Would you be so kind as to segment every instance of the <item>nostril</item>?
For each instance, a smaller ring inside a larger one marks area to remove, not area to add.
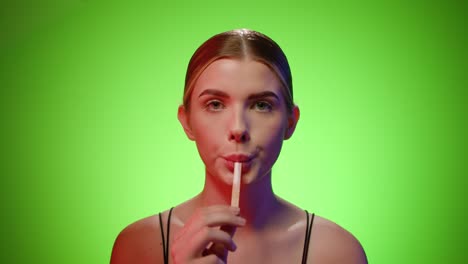
[[[245,142],[249,140],[249,136],[247,132],[245,131],[243,132],[235,133],[231,133],[229,139],[233,141],[240,142]]]
[[[240,140],[243,142],[245,142],[247,140],[247,136],[244,132],[241,136]]]

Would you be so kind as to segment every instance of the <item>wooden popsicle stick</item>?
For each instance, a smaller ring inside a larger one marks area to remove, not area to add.
[[[241,166],[242,164],[238,162],[235,162],[234,167],[234,172],[232,189],[231,202],[231,206],[234,207],[239,207],[240,184],[241,168]]]

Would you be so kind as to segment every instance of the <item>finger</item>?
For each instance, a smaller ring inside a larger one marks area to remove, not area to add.
[[[200,258],[193,262],[191,263],[198,264],[226,264],[226,261],[225,261],[221,259],[215,255],[207,255],[206,257]]]
[[[221,244],[225,248],[232,251],[236,250],[236,245],[229,234],[223,231],[216,228],[211,228],[205,227],[196,234],[193,237],[189,242],[191,244],[189,249],[189,254],[194,257],[200,256],[203,251],[210,243],[217,244]]]
[[[228,250],[223,244],[217,243],[213,243],[209,248],[205,249],[204,254],[205,255],[213,254],[217,256],[219,258],[223,260],[227,260]],[[236,251],[234,250],[236,249],[232,250],[230,251]]]
[[[186,222],[184,226],[187,227],[180,230],[180,232],[173,237],[177,240],[179,237],[191,232],[191,231],[196,230],[202,226],[205,218],[209,218],[213,216],[211,215],[224,214],[222,213],[229,215],[233,214],[235,215],[239,215],[239,208],[227,206],[228,205],[216,205],[212,206],[200,208],[197,208],[190,218]]]
[[[218,243],[213,243],[209,248],[205,250],[205,254],[213,254],[217,255],[220,259],[227,260],[228,250],[223,244]],[[232,238],[236,230],[236,226],[231,226],[225,225],[220,228],[220,230],[225,232],[231,236],[231,238]],[[236,246],[234,242],[234,248],[229,248],[230,251],[235,251],[237,247]]]
[[[201,231],[197,234],[191,239],[175,243],[171,248],[171,255],[173,259],[183,259],[187,260],[192,259],[198,259],[203,256],[212,255],[216,255],[220,260],[227,261],[228,250],[235,251],[237,247],[229,234],[217,228],[212,228],[206,227],[202,229],[207,231]],[[206,247],[211,244],[209,249]],[[208,263],[214,263],[213,261]],[[200,249],[205,249],[203,251]]]
[[[221,230],[227,233],[232,237],[233,237],[236,231],[237,227],[232,225],[225,225],[221,226],[220,230]]]
[[[245,226],[245,219],[241,217],[236,214],[236,210],[230,209],[233,207],[221,206],[223,207],[218,206],[211,208],[205,208],[195,213],[187,222],[184,227],[175,236],[175,241],[185,236],[191,237],[202,228],[206,226],[211,227],[219,226],[223,225],[240,226]]]

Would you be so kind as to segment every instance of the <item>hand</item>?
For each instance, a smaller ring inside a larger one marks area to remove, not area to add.
[[[190,217],[184,226],[175,236],[171,250],[171,255],[174,263],[179,264],[198,263],[202,264],[215,263],[226,263],[228,250],[235,251],[236,246],[232,238],[237,227],[245,225],[245,219],[239,216],[239,208],[236,208],[224,205],[217,205],[208,207],[197,209],[195,213]]]

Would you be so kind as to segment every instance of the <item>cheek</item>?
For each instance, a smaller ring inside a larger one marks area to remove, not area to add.
[[[221,118],[208,118],[205,116],[194,116],[192,120],[192,130],[194,134],[197,147],[200,154],[204,159],[211,154],[215,154],[220,146],[222,139],[223,141],[225,130],[224,132],[225,127]]]
[[[273,117],[270,119],[257,120],[254,124],[257,124],[258,129],[260,136],[260,138],[262,138],[267,141],[283,141],[285,132],[285,124],[284,119],[283,121],[281,117]]]
[[[261,128],[256,136],[261,142],[259,142],[263,147],[270,158],[276,160],[277,156],[278,156],[281,149],[284,138],[285,131],[285,127],[284,122],[281,122],[281,120],[273,120],[270,122],[262,122],[265,124]]]
[[[225,124],[225,120],[220,116],[215,116],[213,117],[200,115],[196,117],[193,121],[194,126],[192,127],[196,138],[204,139],[208,138],[212,138],[214,137],[219,138],[220,134],[224,132]]]
[[[278,130],[277,133],[273,134],[271,134],[268,142],[267,143],[267,147],[268,153],[270,153],[273,157],[276,161],[276,159],[278,156],[280,151],[281,151],[283,140],[283,135],[284,133],[282,131]]]

